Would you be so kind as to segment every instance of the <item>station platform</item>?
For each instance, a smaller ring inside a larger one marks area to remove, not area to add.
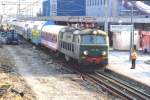
[[[136,62],[136,66],[135,69],[130,69],[132,65],[130,59],[129,61],[129,57],[130,53],[127,51],[113,51],[113,50],[109,52],[109,66],[108,64],[107,69],[112,71],[113,72],[117,73],[126,77],[134,80],[143,84],[147,86],[150,86],[150,62],[149,64],[150,60],[150,54],[148,54],[138,53],[138,58]]]

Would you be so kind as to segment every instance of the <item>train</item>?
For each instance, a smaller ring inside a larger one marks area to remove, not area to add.
[[[12,24],[15,28],[18,33],[26,39],[37,46],[43,46],[54,52],[54,54],[62,54],[67,62],[72,61],[70,60],[75,60],[79,65],[84,66],[85,69],[89,67],[86,66],[89,66],[91,68],[98,69],[104,67],[108,65],[108,53],[109,45],[108,34],[105,32],[99,29],[93,28],[82,28],[66,26],[61,25],[57,25],[51,21],[22,21],[18,22],[13,22]]]

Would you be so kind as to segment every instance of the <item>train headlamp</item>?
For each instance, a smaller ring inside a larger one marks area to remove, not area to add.
[[[88,55],[88,51],[87,50],[82,53],[87,56]]]
[[[98,31],[93,31],[93,35],[94,33],[96,36],[97,32]]]
[[[103,50],[102,55],[106,55],[106,52],[104,51]]]

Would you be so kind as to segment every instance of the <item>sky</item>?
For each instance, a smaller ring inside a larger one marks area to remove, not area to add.
[[[0,0],[0,15],[7,15],[5,16],[10,15],[12,15],[13,16],[17,14],[17,8],[19,8],[17,4],[16,6],[14,3],[18,3],[19,1],[20,0],[17,0]],[[26,3],[22,4],[24,3],[21,3],[20,7],[20,9],[23,9],[19,12],[22,13],[24,15],[28,15],[26,14],[30,15],[34,15],[34,12],[38,12],[41,6],[41,4],[42,0],[21,0],[20,1],[21,2],[28,2],[28,6],[27,3],[25,6],[24,4]],[[33,3],[31,4],[29,6],[29,3]],[[3,1],[3,4],[6,4],[4,5],[2,5],[2,4]],[[33,2],[36,2],[34,5]]]

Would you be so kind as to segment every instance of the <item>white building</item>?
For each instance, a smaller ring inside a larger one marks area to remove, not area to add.
[[[113,35],[113,48],[116,50],[130,50],[130,42],[131,32],[129,31],[123,31],[121,32],[114,32]],[[134,45],[136,45],[137,49],[140,50],[140,37],[139,32],[140,31],[136,30],[134,32]]]

